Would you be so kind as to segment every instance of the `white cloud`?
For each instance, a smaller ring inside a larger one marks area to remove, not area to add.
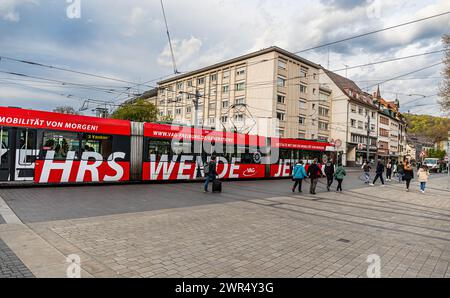
[[[187,62],[191,59],[195,59],[194,55],[198,54],[202,46],[202,41],[197,38],[192,36],[188,39],[178,40],[179,39],[172,40],[173,49],[175,58],[177,65],[181,65]],[[157,59],[158,64],[162,66],[167,66],[165,67],[173,66],[172,61],[170,47],[168,43]]]
[[[20,20],[20,15],[18,11],[17,13],[17,8],[22,5],[27,4],[38,4],[37,0],[1,0],[0,3],[0,17],[7,21],[14,22],[19,22]]]

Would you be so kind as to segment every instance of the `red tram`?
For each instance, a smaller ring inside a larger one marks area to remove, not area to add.
[[[41,184],[109,182],[174,180],[191,180],[200,179],[204,176],[203,166],[213,154],[217,157],[219,179],[250,179],[284,177],[290,177],[292,164],[299,160],[310,162],[315,158],[322,159],[325,155],[329,157],[334,151],[332,144],[320,142],[266,137],[200,129],[190,127],[134,122],[85,116],[71,115],[6,107],[0,107],[0,182],[28,181]]]

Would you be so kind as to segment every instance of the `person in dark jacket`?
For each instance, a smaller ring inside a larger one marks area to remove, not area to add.
[[[391,160],[389,160],[386,166],[386,181],[391,181],[392,171],[392,169],[393,165]]]
[[[327,178],[327,190],[330,191],[330,188],[333,182],[333,176],[335,172],[335,168],[333,163],[331,159],[330,161],[326,162],[324,166],[324,172]]]
[[[377,166],[376,169],[376,175],[373,181],[370,185],[370,186],[374,186],[375,182],[380,178],[382,185],[383,186],[384,186],[384,182],[383,175],[385,167],[384,166],[381,160],[378,160]]]
[[[317,158],[316,160],[315,158],[313,162],[309,167],[307,173],[310,178],[310,194],[316,194],[316,188],[320,174],[320,170],[317,164],[318,162]]]
[[[400,184],[403,179],[404,171],[404,166],[402,162],[401,161],[398,165],[397,169],[398,177],[397,175],[398,179],[398,181]]]
[[[410,165],[408,161],[406,161],[405,164],[403,173],[403,180],[406,181],[406,191],[409,191],[410,183],[413,178],[414,178],[414,174],[412,166]]]
[[[209,183],[214,181],[215,180],[217,175],[216,162],[216,157],[212,155],[211,160],[205,167],[205,177],[204,192],[208,192],[208,187]]]

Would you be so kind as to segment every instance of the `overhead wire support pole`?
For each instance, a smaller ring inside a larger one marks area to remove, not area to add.
[[[167,20],[163,3],[163,0],[160,0],[162,11],[165,23],[167,35],[168,37],[169,46],[171,53],[172,61],[174,70],[174,74],[179,74],[176,63],[174,53],[172,44],[169,30]]]

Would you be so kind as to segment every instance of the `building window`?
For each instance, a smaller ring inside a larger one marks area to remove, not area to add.
[[[298,138],[301,139],[305,139],[306,138],[306,134],[302,132],[299,132],[298,134]]]
[[[245,104],[245,98],[241,98],[243,97],[239,98],[236,98],[235,103],[238,104]]]
[[[323,101],[327,101],[328,103],[329,99],[329,95],[325,93],[321,92],[320,92],[319,96],[319,100]]]
[[[389,119],[385,117],[380,117],[380,123],[384,124],[385,125],[389,125]]]
[[[187,85],[189,86],[187,87],[192,87],[193,85],[193,81],[192,80],[188,80]]]
[[[244,82],[240,82],[236,84],[236,91],[244,91],[245,89],[245,84]]]
[[[217,74],[211,74],[210,79],[212,82],[218,81],[217,80]]]
[[[313,75],[313,79],[316,80],[317,78],[317,74],[315,72]]]
[[[187,107],[186,109],[186,113],[191,113],[192,109],[191,107]]]
[[[181,115],[182,111],[181,108],[177,108],[175,111],[176,116],[177,115]]]
[[[205,82],[205,78],[203,77],[199,78],[197,80],[197,85],[203,85]]]
[[[389,131],[385,129],[381,128],[380,129],[380,133],[379,131],[380,136],[387,137],[389,137]]]
[[[372,118],[375,118],[375,112],[372,112]]]
[[[321,141],[328,141],[328,137],[324,136],[318,136],[318,140]]]
[[[353,105],[352,103],[351,107],[351,111],[352,113],[356,113],[357,109],[356,110],[356,105]]]
[[[371,124],[371,131],[375,131],[375,127],[376,129],[375,125],[376,124]]]
[[[228,122],[228,116],[222,116],[221,118],[221,122],[224,123]]]
[[[358,121],[358,129],[363,129],[363,121]]]
[[[222,88],[222,93],[228,93],[229,91],[229,86],[228,85],[224,85]]]
[[[319,115],[322,116],[328,116],[329,112],[329,109],[321,107],[319,107]]]
[[[306,102],[302,100],[299,100],[299,108],[302,109],[306,109]]]
[[[284,121],[285,119],[285,113],[281,112],[277,112],[277,119],[281,121]]]
[[[228,108],[229,106],[229,101],[222,101],[222,108]]]
[[[236,75],[239,76],[245,75],[245,68],[241,68],[236,71]]]
[[[284,60],[280,60],[282,59],[278,60],[278,68],[284,70],[288,69],[287,68],[287,62]]]
[[[306,85],[300,84],[300,93],[307,93],[307,86]]]
[[[301,125],[305,125],[306,123],[306,118],[302,116],[300,116],[299,119],[299,124]]]
[[[328,130],[328,123],[320,121],[319,122],[319,129],[322,130]]]
[[[208,124],[210,125],[214,125],[215,123],[215,118],[211,117],[210,119],[209,117]]]
[[[159,101],[160,106],[161,105],[164,105],[165,104],[165,100],[163,99]]]
[[[351,119],[351,127],[356,127],[356,120],[355,119]]]
[[[286,79],[283,77],[279,76],[277,80],[277,86],[280,87],[285,87],[286,85]]]
[[[183,89],[183,85],[185,85],[181,82],[177,83],[177,90],[182,90]]]
[[[244,115],[242,114],[236,114],[234,117],[235,121],[239,122],[243,122],[244,120]]]
[[[277,136],[282,138],[283,136],[284,138],[284,130],[282,129],[278,129],[277,128],[276,133]]]
[[[281,95],[277,95],[277,102],[281,104],[284,104],[285,102],[285,96]]]
[[[161,117],[164,116],[164,111],[160,110],[159,113],[159,114]]]
[[[223,73],[223,78],[225,79],[229,78],[230,74],[230,71],[229,70],[225,70]]]
[[[307,77],[308,69],[308,68],[302,66],[300,70],[300,78]]]
[[[358,108],[358,113],[361,115],[363,115],[364,111],[365,110],[361,107]]]

